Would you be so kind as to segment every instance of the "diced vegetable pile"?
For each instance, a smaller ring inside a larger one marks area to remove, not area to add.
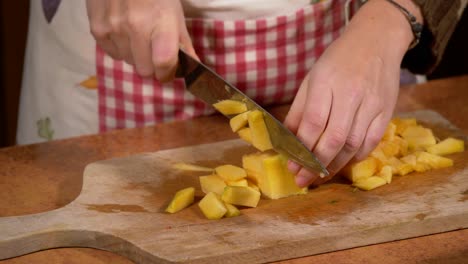
[[[229,164],[219,166],[215,168],[208,168],[196,165],[183,163],[174,164],[176,169],[209,172],[209,174],[199,177],[201,189],[205,195],[199,202],[198,206],[207,219],[213,219],[237,216],[242,212],[236,207],[256,207],[262,196],[269,199],[277,199],[295,195],[306,194],[309,188],[299,188],[295,183],[295,177],[287,170],[287,158],[273,151],[267,128],[265,124],[262,111],[256,110],[248,110],[244,102],[233,100],[225,100],[212,105],[219,111],[230,118],[230,125],[233,131],[241,138],[259,150],[255,153],[247,154],[242,157],[242,167]],[[453,166],[453,160],[442,156],[464,151],[464,140],[449,138],[438,142],[432,131],[418,124],[416,119],[405,119],[395,118],[390,122],[380,143],[366,159],[346,166],[341,173],[350,180],[355,187],[364,190],[370,190],[391,183],[393,175],[405,175],[414,171],[419,172]],[[167,213],[175,213],[194,203],[195,187],[189,187],[177,192],[166,209]]]

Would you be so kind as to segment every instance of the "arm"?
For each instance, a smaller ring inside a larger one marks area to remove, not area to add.
[[[361,159],[367,156],[380,140],[391,117],[397,100],[399,85],[400,64],[414,37],[406,17],[395,7],[385,0],[370,0],[358,11],[342,35],[330,45],[305,78],[286,118],[285,123],[317,156],[333,176],[353,158]],[[291,163],[289,167],[292,172],[297,174],[296,181],[300,186],[323,183],[323,179],[318,180],[318,176]],[[419,8],[410,0],[396,0],[408,10],[422,23],[422,15]]]

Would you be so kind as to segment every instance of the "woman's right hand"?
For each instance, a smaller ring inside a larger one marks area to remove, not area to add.
[[[171,81],[174,77],[178,55],[179,46],[183,47],[186,52],[196,57],[185,23],[183,11],[180,1],[175,0],[87,0],[87,10],[92,34],[101,48],[114,59],[123,60],[130,64],[134,65],[138,74],[147,77],[154,77],[162,82]]]

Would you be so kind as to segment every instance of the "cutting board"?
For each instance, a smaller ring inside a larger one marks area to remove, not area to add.
[[[392,184],[367,192],[355,190],[345,180],[338,178],[332,182],[311,190],[307,195],[291,197],[278,200],[261,200],[257,208],[242,209],[242,216],[215,221],[205,219],[196,204],[176,214],[167,214],[163,211],[176,190],[191,186],[197,187],[197,201],[202,197],[197,177],[204,174],[174,170],[173,164],[180,161],[209,166],[214,166],[227,163],[241,165],[241,155],[255,151],[241,140],[232,140],[210,144],[191,146],[96,162],[85,167],[82,192],[73,202],[57,210],[31,215],[0,218],[0,260],[40,250],[59,247],[89,247],[107,250],[124,256],[138,263],[247,263],[266,262],[298,257],[447,231],[468,228],[468,152],[451,155],[455,162],[454,167],[427,172],[394,177]],[[446,120],[435,112],[423,111],[411,113],[434,131],[440,137],[455,136],[467,139]]]

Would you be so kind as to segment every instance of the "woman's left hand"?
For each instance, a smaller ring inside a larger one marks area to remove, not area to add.
[[[291,162],[288,167],[296,175],[296,183],[300,186],[323,183],[345,166],[353,157],[358,160],[364,158],[373,150],[380,140],[392,116],[398,93],[401,61],[413,37],[409,24],[399,10],[382,0],[369,2],[361,8],[342,35],[329,46],[310,71],[301,85],[285,121],[286,126],[301,139],[306,146],[310,148],[330,173],[329,177],[322,179],[317,175]],[[386,16],[382,17],[376,16],[380,12]]]

